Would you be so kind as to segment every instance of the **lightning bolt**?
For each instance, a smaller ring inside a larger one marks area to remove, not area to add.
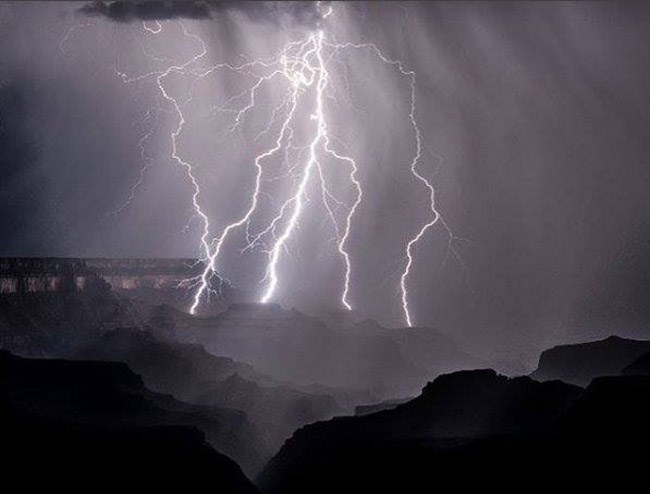
[[[153,158],[147,155],[146,147],[146,143],[151,137],[157,129],[158,112],[159,108],[151,108],[147,110],[143,123],[148,123],[154,117],[154,124],[150,126],[149,130],[144,134],[138,142],[138,144],[140,151],[140,156],[143,164],[136,180],[131,187],[130,191],[125,201],[116,209],[107,214],[116,216],[130,206],[133,201],[134,201],[138,191],[144,183],[145,175],[153,162]]]
[[[194,216],[199,218],[201,222],[201,229],[200,244],[205,258],[210,257],[210,246],[208,242],[210,231],[210,221],[208,216],[203,210],[200,203],[201,189],[192,164],[182,158],[179,152],[178,140],[187,121],[181,103],[178,99],[171,95],[165,85],[165,79],[174,73],[187,75],[189,66],[206,56],[207,50],[206,45],[199,36],[188,31],[185,25],[181,22],[181,26],[184,37],[192,39],[199,43],[201,49],[185,63],[169,65],[165,70],[152,72],[131,78],[125,73],[117,71],[118,75],[122,78],[125,83],[131,83],[143,81],[150,78],[154,78],[156,86],[163,99],[169,103],[177,117],[177,125],[170,135],[172,161],[184,169],[187,178],[192,188],[191,200]],[[162,23],[155,21],[155,28],[149,28],[145,22],[141,23],[144,30],[155,35],[163,31]],[[136,189],[140,186],[144,171],[148,165],[144,165],[137,183],[133,186],[131,194],[127,200],[127,204],[131,201]],[[143,142],[149,135],[145,135],[140,142],[141,151],[143,151]],[[192,286],[191,280],[187,283]],[[206,281],[203,276],[201,281]]]
[[[162,25],[158,20],[154,20],[152,24],[155,26],[153,27],[149,27],[146,21],[143,21],[142,25],[143,29],[152,34],[159,34],[162,30]]]
[[[409,167],[411,173],[417,180],[423,184],[428,192],[430,215],[414,236],[409,239],[405,248],[405,266],[400,277],[401,302],[404,320],[408,328],[413,326],[409,301],[408,280],[414,260],[413,249],[429,229],[438,223],[442,216],[436,205],[436,195],[434,185],[418,171],[418,165],[422,156],[422,134],[416,119],[416,99],[417,81],[415,71],[405,69],[401,61],[391,59],[384,55],[380,49],[373,43],[356,44],[350,43],[332,45],[333,48],[341,50],[346,49],[369,50],[374,53],[379,60],[386,64],[394,67],[404,76],[410,80],[410,106],[408,117],[413,130],[415,142],[415,152]],[[447,224],[443,222],[446,230],[452,240],[453,234]],[[358,202],[361,198],[361,191],[359,187]],[[357,172],[355,167],[353,173]]]
[[[404,267],[399,278],[400,298],[404,322],[409,328],[413,323],[408,282],[416,259],[417,245],[436,224],[442,224],[450,238],[449,245],[452,250],[453,234],[436,206],[436,192],[433,184],[421,170],[423,139],[417,120],[417,88],[416,73],[406,68],[401,61],[389,58],[373,43],[339,43],[328,37],[319,22],[316,30],[306,34],[302,39],[289,42],[274,55],[237,64],[225,63],[202,66],[207,50],[205,42],[181,23],[183,35],[199,46],[195,54],[184,62],[176,62],[143,52],[158,63],[169,62],[167,68],[132,77],[118,71],[125,84],[153,80],[158,93],[176,119],[176,125],[169,137],[171,145],[171,161],[183,169],[191,189],[191,203],[194,217],[199,219],[201,226],[199,242],[202,267],[200,275],[183,282],[193,293],[189,313],[196,314],[203,300],[215,291],[212,287],[215,278],[222,284],[225,280],[220,260],[227,242],[239,229],[243,230],[245,244],[238,252],[243,253],[261,246],[266,255],[261,303],[267,303],[276,297],[281,283],[280,266],[309,202],[308,193],[313,183],[319,190],[322,203],[333,230],[337,254],[341,260],[343,272],[339,302],[344,309],[352,310],[351,289],[353,278],[353,264],[348,244],[353,231],[354,219],[364,198],[359,165],[355,159],[342,151],[343,146],[335,145],[338,141],[329,131],[326,100],[336,98],[328,92],[331,61],[347,68],[337,57],[342,52],[350,50],[370,52],[380,62],[396,70],[409,84],[409,103],[406,109],[415,147],[408,166],[409,173],[425,190],[428,201],[428,216],[407,241],[404,250]],[[258,108],[261,89],[272,81],[287,87],[284,96],[272,109],[268,123],[253,139],[254,144],[271,136],[275,129],[270,146],[255,156],[252,163],[254,172],[246,210],[216,231],[202,205],[202,191],[194,165],[182,157],[178,142],[187,122],[184,107],[191,101],[195,84],[220,70],[236,73],[252,82],[242,91],[228,98],[224,104],[213,107],[213,114],[230,115],[231,122],[224,131],[228,134],[241,130],[243,122]],[[265,184],[286,178],[291,179],[290,192],[267,223],[254,229],[263,198],[269,196]],[[329,186],[325,167],[336,163],[346,168],[346,179],[353,196],[349,202],[339,199]],[[190,91],[185,101],[175,96],[165,83],[171,74],[191,77]],[[298,114],[310,116],[307,144],[295,145]],[[267,165],[274,161],[283,156],[285,172],[270,177]],[[148,35],[161,35],[164,26],[160,21],[141,24]],[[333,16],[333,6],[316,3],[322,21]],[[143,171],[126,201],[131,201],[143,179]],[[142,158],[146,159],[143,146],[153,129],[140,142]],[[348,73],[343,73],[344,78],[349,90]]]
[[[265,292],[260,301],[265,304],[272,298],[278,283],[277,267],[282,249],[294,230],[302,212],[304,200],[305,191],[314,167],[317,163],[317,147],[326,133],[326,125],[323,110],[323,93],[327,84],[327,73],[322,55],[323,32],[319,31],[317,35],[312,35],[309,42],[314,44],[313,50],[316,54],[318,63],[317,67],[311,67],[308,56],[311,52],[310,50],[303,58],[303,62],[310,71],[318,73],[317,79],[316,104],[315,112],[310,117],[318,122],[316,134],[310,144],[309,149],[310,154],[309,159],[305,167],[295,195],[288,200],[286,204],[290,202],[294,204],[292,213],[283,232],[276,241],[270,253],[267,271],[268,285]],[[304,78],[298,78],[298,82],[304,82]]]

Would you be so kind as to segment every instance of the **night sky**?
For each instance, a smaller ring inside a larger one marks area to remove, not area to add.
[[[560,341],[588,339],[612,333],[650,337],[650,117],[650,6],[645,2],[338,3],[324,30],[339,42],[372,43],[417,74],[417,116],[425,143],[420,168],[435,183],[438,207],[455,237],[451,239],[440,223],[418,244],[410,289],[415,324],[433,326],[483,350],[507,343],[515,354]],[[170,159],[170,134],[179,122],[151,80],[127,85],[118,72],[136,76],[194,56],[198,45],[182,33],[180,22],[207,43],[207,64],[271,56],[285,43],[315,29],[314,4],[236,4],[232,2],[181,9],[106,10],[81,2],[2,2],[0,14],[0,256],[198,256],[200,225],[193,219],[187,175]],[[414,143],[408,120],[409,81],[365,53],[351,53],[332,66],[335,101],[328,101],[330,127],[358,162],[365,195],[348,245],[354,264],[351,297],[360,313],[391,325],[401,324],[398,284],[405,244],[427,216],[427,193],[408,171]],[[251,141],[267,124],[272,107],[263,107],[232,134],[227,133],[231,115],[217,110],[227,99],[251,84],[244,78],[221,74],[198,85],[186,109],[188,121],[179,139],[181,154],[196,166],[204,204],[215,226],[228,223],[247,206],[255,155],[270,145],[267,136]],[[313,205],[281,265],[283,284],[276,300],[300,308],[337,308],[342,268],[314,191],[308,198]],[[234,285],[258,294],[266,257],[261,251],[240,255],[241,234],[228,243],[221,265]],[[187,94],[190,79],[180,76],[169,79],[169,90],[179,97]],[[162,20],[160,34],[147,33],[139,19]],[[129,206],[123,207],[145,164],[142,182]],[[270,101],[281,93],[273,86],[262,94]],[[343,189],[343,200],[350,201],[350,190]],[[151,131],[142,152],[141,139]]]

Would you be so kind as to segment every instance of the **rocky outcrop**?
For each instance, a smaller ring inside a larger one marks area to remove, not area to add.
[[[360,416],[367,415],[381,411],[393,409],[413,399],[414,398],[406,398],[402,399],[386,400],[378,403],[363,405],[359,405],[355,407],[354,414],[356,416]]]
[[[565,382],[585,386],[595,377],[620,374],[623,369],[643,354],[650,351],[650,341],[639,341],[612,336],[603,340],[585,343],[559,346],[544,351],[540,357],[538,367],[530,376],[536,379],[544,381],[558,379]]]
[[[112,487],[135,485],[159,488],[169,487],[170,482],[186,486],[211,485],[220,492],[254,494],[256,490],[233,461],[209,447],[198,427],[219,436],[224,446],[231,449],[248,445],[248,439],[240,434],[246,417],[235,412],[220,415],[209,410],[189,406],[147,391],[138,377],[123,364],[114,363],[27,359],[0,352],[0,433],[3,439],[3,470],[26,486],[47,488]]]
[[[242,411],[260,434],[249,435],[249,449],[243,449],[234,457],[249,472],[257,472],[265,461],[276,451],[295,429],[312,422],[329,418],[342,410],[333,398],[324,394],[307,393],[276,382],[257,372],[249,365],[238,362],[226,357],[220,357],[210,354],[201,346],[160,340],[145,331],[134,328],[121,328],[104,334],[98,342],[80,351],[75,358],[123,362],[140,375],[149,389],[170,394],[183,401],[212,408]],[[256,454],[247,455],[248,450]]]
[[[118,293],[126,294],[135,299],[151,304],[168,304],[182,310],[187,310],[190,301],[188,287],[183,282],[200,274],[203,266],[199,260],[186,258],[95,258],[5,257],[0,259],[0,296],[28,294],[41,294],[81,292],[94,289],[96,283],[105,283]],[[228,306],[216,298],[206,304],[202,304],[201,311],[207,314],[215,314],[224,310]],[[220,287],[224,300],[232,301],[237,295],[232,287],[226,284]]]
[[[223,381],[215,383],[193,401],[197,403],[221,407],[227,407],[245,411],[248,416],[260,429],[265,431],[267,440],[273,450],[277,451],[284,441],[297,429],[307,424],[330,418],[342,411],[332,396],[306,393],[283,385],[262,385],[243,378],[236,374]]]
[[[112,292],[108,284],[96,279],[94,285],[83,291],[59,292],[35,292],[0,295],[0,347],[22,355],[30,356],[65,356],[97,340],[104,331],[117,326],[135,324],[139,316],[134,311],[131,301]]]
[[[650,377],[626,377],[596,378],[586,390],[559,382],[538,383],[528,378],[507,379],[491,371],[475,371],[442,376],[427,386],[419,397],[394,409],[360,417],[340,418],[308,426],[297,432],[267,466],[258,483],[266,494],[322,494],[336,492],[344,494],[360,492],[422,494],[439,490],[517,492],[526,489],[542,492],[561,489],[595,489],[607,487],[629,490],[645,479],[644,452],[650,438]]]
[[[237,362],[227,357],[219,357],[209,353],[202,346],[164,341],[141,329],[124,327],[109,331],[103,334],[99,340],[77,352],[75,358],[81,359],[124,362],[143,379],[148,388],[158,392],[169,393],[182,400],[189,400],[202,393],[215,382],[225,380],[236,374],[257,382],[271,382],[270,379],[256,372],[250,365]]]
[[[650,352],[642,355],[627,366],[623,369],[622,373],[625,375],[639,375],[650,376]]]

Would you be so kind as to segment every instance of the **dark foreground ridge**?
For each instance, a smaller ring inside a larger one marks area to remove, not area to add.
[[[641,375],[650,376],[650,352],[642,355],[635,360],[623,369],[622,373],[626,375]]]
[[[186,486],[212,486],[217,493],[256,494],[256,489],[245,477],[235,462],[211,448],[197,428],[191,426],[196,420],[212,421],[215,428],[221,427],[217,420],[207,415],[201,416],[202,411],[149,392],[143,388],[140,379],[123,364],[114,363],[24,359],[0,350],[0,430],[3,452],[3,471],[30,488],[66,487],[66,489],[95,486],[121,488],[127,485],[145,485],[149,488],[167,488],[173,484]],[[221,429],[227,435],[228,424],[222,424]]]
[[[547,492],[574,487],[582,489],[611,486],[621,491],[645,479],[645,452],[650,436],[650,377],[608,377],[596,379],[586,390],[559,382],[538,383],[529,378],[508,379],[491,371],[468,371],[442,376],[427,386],[419,397],[394,409],[359,417],[341,418],[304,427],[295,434],[269,464],[259,479],[260,489],[269,494],[316,494],[370,492],[375,493],[426,493],[451,488],[457,492],[520,492],[528,486],[534,491]]]

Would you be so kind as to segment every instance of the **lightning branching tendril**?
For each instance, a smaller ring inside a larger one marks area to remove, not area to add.
[[[366,51],[408,80],[409,93],[408,120],[412,129],[414,149],[408,168],[412,176],[426,190],[428,201],[428,216],[406,244],[404,251],[404,267],[398,280],[404,321],[409,328],[413,323],[409,298],[409,280],[415,260],[416,247],[430,229],[440,222],[452,241],[454,237],[437,208],[435,186],[422,172],[423,137],[416,118],[416,73],[406,68],[401,61],[389,58],[373,43],[339,43],[327,37],[320,21],[318,28],[299,40],[289,42],[275,55],[238,64],[224,63],[204,65],[207,52],[206,43],[196,34],[191,32],[181,23],[183,35],[198,46],[196,53],[184,62],[178,62],[144,53],[158,63],[164,62],[170,64],[164,69],[135,76],[116,71],[126,84],[153,80],[162,102],[169,105],[177,123],[169,138],[171,145],[171,161],[182,168],[190,186],[193,217],[199,219],[201,226],[200,244],[202,269],[199,275],[182,283],[193,291],[190,313],[196,314],[203,300],[216,291],[213,287],[215,278],[220,288],[224,282],[220,261],[225,245],[236,231],[242,229],[245,241],[240,254],[261,247],[267,258],[261,303],[273,300],[281,282],[280,266],[291,238],[297,231],[308,200],[308,188],[318,186],[321,201],[334,235],[333,241],[343,266],[340,301],[342,307],[352,311],[351,288],[353,277],[353,264],[348,244],[353,230],[354,220],[364,197],[359,165],[355,159],[344,151],[337,138],[329,132],[326,101],[335,97],[328,92],[332,62],[344,66],[336,57],[344,51]],[[240,131],[249,114],[258,107],[262,88],[272,81],[280,81],[287,89],[279,104],[265,106],[272,108],[268,123],[251,141],[256,143],[275,133],[268,148],[254,157],[252,187],[245,210],[231,222],[217,229],[202,206],[202,191],[194,165],[182,157],[179,140],[187,122],[185,108],[192,98],[192,88],[184,101],[167,88],[166,81],[173,74],[191,78],[191,88],[205,78],[221,70],[241,75],[252,83],[246,88],[212,109],[212,113],[230,115],[232,119],[226,133]],[[264,184],[286,178],[292,181],[287,199],[276,204],[277,211],[266,224],[253,231],[253,221],[265,195]],[[354,194],[349,202],[339,198],[328,182],[325,166],[345,167],[348,185]],[[298,114],[310,116],[309,144],[298,146],[295,141]],[[140,141],[141,155],[145,164],[123,208],[131,202],[151,161],[145,152],[145,145],[151,134],[151,129]],[[141,24],[147,36],[160,35],[168,23],[156,21]],[[277,155],[283,158],[284,172],[272,176],[264,166]],[[324,6],[317,4],[322,22],[333,14],[333,5]],[[341,77],[350,86],[345,72]],[[298,155],[292,163],[291,154]],[[162,108],[151,109],[152,114]]]

